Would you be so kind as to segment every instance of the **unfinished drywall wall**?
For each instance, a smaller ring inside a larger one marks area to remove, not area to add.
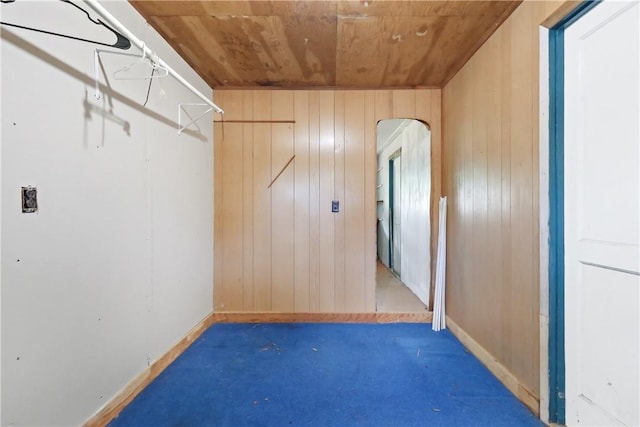
[[[432,193],[440,195],[440,90],[349,91],[343,90],[266,90],[218,90],[215,95],[216,101],[225,111],[226,123],[216,123],[215,228],[215,309],[229,311],[324,312],[375,312],[376,217],[376,125],[379,120],[389,118],[416,118],[431,125]],[[286,121],[291,123],[232,123],[233,120]],[[331,200],[340,200],[340,212],[331,213]],[[285,168],[294,154],[296,158]]]
[[[539,25],[565,2],[527,2],[520,5],[443,90],[443,127],[444,131],[443,174],[443,193],[448,197],[447,314],[501,364],[520,381],[514,389],[521,398],[533,406],[540,395],[539,370],[539,200]]]
[[[392,135],[392,139],[377,155],[377,194],[378,232],[377,239],[378,255],[383,263],[389,268],[390,213],[389,184],[389,157],[401,149],[402,169],[396,172],[397,179],[401,179],[400,210],[401,223],[400,232],[400,247],[401,257],[400,274],[402,282],[416,294],[425,305],[430,306],[430,208],[431,177],[430,164],[430,131],[423,123],[410,119],[397,134]]]
[[[213,140],[211,119],[198,123],[200,131],[177,134],[177,105],[181,102],[197,102],[197,98],[171,77],[153,80],[147,105],[143,108],[149,81],[113,79],[115,69],[139,59],[102,55],[102,64],[108,84],[101,78],[104,94],[101,100],[94,99],[94,45],[3,26],[1,35],[2,77],[2,209],[2,291],[2,426],[68,426],[82,423],[212,310],[212,290]],[[2,4],[2,21],[45,27],[54,31],[100,37],[82,12],[60,1]],[[104,2],[104,6],[203,93],[211,90],[143,20],[127,2]],[[21,213],[20,187],[37,185],[39,208],[37,213]]]

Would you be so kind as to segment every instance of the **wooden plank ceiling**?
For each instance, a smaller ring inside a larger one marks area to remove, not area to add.
[[[274,86],[292,88],[334,87],[339,88],[380,88],[443,87],[516,7],[521,1],[390,1],[380,0],[358,1],[193,1],[131,0],[132,4],[147,20],[213,88]]]

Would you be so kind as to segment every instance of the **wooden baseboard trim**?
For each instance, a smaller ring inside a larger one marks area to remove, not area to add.
[[[212,315],[213,323],[327,323],[430,323],[432,320],[432,312],[425,311],[424,313],[310,313],[284,313],[262,312],[214,312]]]
[[[416,313],[282,313],[260,312],[253,313],[245,312],[215,312],[210,314],[190,330],[181,340],[162,356],[132,380],[96,413],[84,423],[82,427],[103,427],[116,418],[127,405],[174,361],[210,326],[215,323],[303,323],[308,322],[345,323],[429,323],[432,319],[432,312]]]
[[[505,386],[537,416],[539,416],[539,398],[530,390],[525,387],[513,374],[478,343],[466,333],[463,329],[447,316],[446,321],[447,328],[454,334],[463,345],[470,350]]]
[[[185,336],[168,351],[131,381],[108,402],[94,415],[83,424],[83,427],[100,427],[105,426],[120,414],[123,409],[146,387],[157,377],[199,337],[213,323],[212,312],[190,330]]]

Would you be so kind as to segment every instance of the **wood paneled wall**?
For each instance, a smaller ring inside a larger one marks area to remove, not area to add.
[[[447,310],[450,317],[503,365],[516,376],[528,394],[539,398],[539,158],[539,25],[563,2],[523,2],[443,90],[443,193],[448,196]]]
[[[375,312],[376,208],[376,125],[379,120],[390,118],[414,118],[424,121],[432,128],[432,218],[437,219],[437,201],[441,193],[440,180],[441,90],[218,90],[214,101],[225,110],[225,123],[216,123],[214,129],[215,234],[214,239],[214,306],[216,311],[331,312]],[[234,121],[290,121],[296,123],[234,123]],[[331,213],[331,200],[340,200],[340,213]],[[432,242],[437,242],[437,221],[432,222]],[[268,189],[269,185],[293,156],[296,157]]]

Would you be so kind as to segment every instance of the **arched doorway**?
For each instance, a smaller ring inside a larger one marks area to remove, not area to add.
[[[376,281],[376,308],[378,312],[425,312],[430,304],[430,230],[431,170],[430,152],[431,138],[430,130],[426,124],[414,119],[388,119],[377,122],[377,163],[376,192],[377,214],[377,258]]]

